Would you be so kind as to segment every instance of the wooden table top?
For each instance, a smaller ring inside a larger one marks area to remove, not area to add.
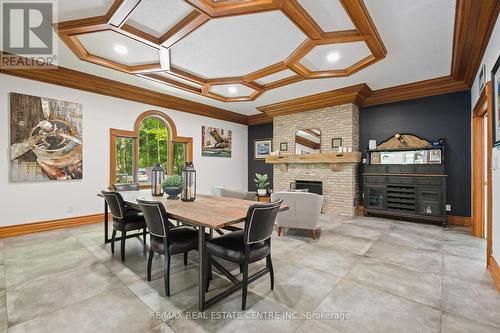
[[[252,204],[257,204],[259,202],[225,197],[206,195],[197,195],[196,201],[186,202],[179,199],[177,200],[167,199],[167,197],[155,197],[151,195],[151,190],[130,191],[119,191],[127,205],[140,210],[140,207],[136,200],[139,198],[147,200],[158,201],[163,204],[168,217],[177,220],[194,225],[217,229],[241,222],[245,222],[248,209]],[[284,211],[289,209],[287,205],[282,205],[279,211]],[[98,196],[102,197],[102,193],[98,193]]]

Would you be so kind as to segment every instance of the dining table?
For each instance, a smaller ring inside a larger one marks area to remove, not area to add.
[[[195,201],[183,201],[179,199],[169,199],[164,196],[153,196],[150,189],[146,190],[132,191],[119,191],[123,198],[125,204],[133,209],[141,210],[140,206],[137,201],[138,198],[151,201],[161,202],[165,209],[167,218],[185,224],[195,227],[198,231],[199,278],[199,309],[201,313],[210,306],[228,296],[240,288],[242,284],[221,267],[216,267],[220,270],[233,282],[233,286],[208,300],[205,300],[205,281],[207,266],[207,262],[205,252],[205,247],[206,233],[213,234],[213,230],[221,234],[223,229],[235,230],[234,225],[247,221],[247,212],[250,206],[256,204],[263,204],[258,202],[227,197],[208,195],[197,195]],[[108,237],[108,207],[106,201],[104,203],[104,222],[105,244],[111,241]],[[290,208],[285,205],[280,205],[280,211],[284,211]],[[103,197],[102,193],[98,193],[98,197]],[[129,236],[134,237],[140,234]]]

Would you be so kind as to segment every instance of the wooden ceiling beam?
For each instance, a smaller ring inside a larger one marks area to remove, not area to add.
[[[363,0],[340,0],[343,6],[359,33],[365,36],[371,36],[367,40],[368,46],[375,57],[383,58],[387,55],[387,50],[380,36],[372,19],[371,18]]]
[[[173,46],[182,39],[201,26],[207,22],[208,22],[209,18],[208,16],[204,14],[197,11],[193,11],[185,17],[173,27],[163,35],[159,39],[159,44],[165,47],[169,48]]]
[[[122,27],[130,16],[134,10],[141,1],[142,0],[115,0],[115,1],[106,15],[109,24],[118,27]]]
[[[276,10],[280,8],[282,4],[289,0],[263,0],[241,1],[222,1],[218,3],[208,0],[183,0],[212,18],[230,16]]]
[[[283,3],[281,8],[282,12],[308,37],[313,40],[318,40],[322,39],[323,32],[319,25],[315,21],[307,12],[298,2],[297,0],[288,0]]]

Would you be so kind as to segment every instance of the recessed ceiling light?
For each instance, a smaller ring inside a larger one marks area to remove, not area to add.
[[[228,88],[228,92],[232,94],[236,94],[238,91],[238,89],[236,87],[232,86]]]
[[[115,52],[119,54],[123,55],[128,53],[128,49],[125,46],[121,45],[115,45],[114,48]]]
[[[335,62],[339,60],[340,59],[340,55],[338,53],[334,52],[329,54],[328,53],[327,60],[330,62]]]

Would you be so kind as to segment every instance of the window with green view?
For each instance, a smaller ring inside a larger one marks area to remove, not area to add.
[[[117,137],[115,143],[115,149],[116,153],[115,158],[115,183],[129,183],[134,182],[134,145],[135,143],[133,138],[121,137]]]
[[[137,181],[142,182],[149,182],[152,168],[157,164],[160,164],[164,169],[166,173],[168,169],[168,158],[169,132],[168,128],[164,122],[158,118],[154,117],[148,117],[141,122],[139,129],[139,153],[138,166]]]

